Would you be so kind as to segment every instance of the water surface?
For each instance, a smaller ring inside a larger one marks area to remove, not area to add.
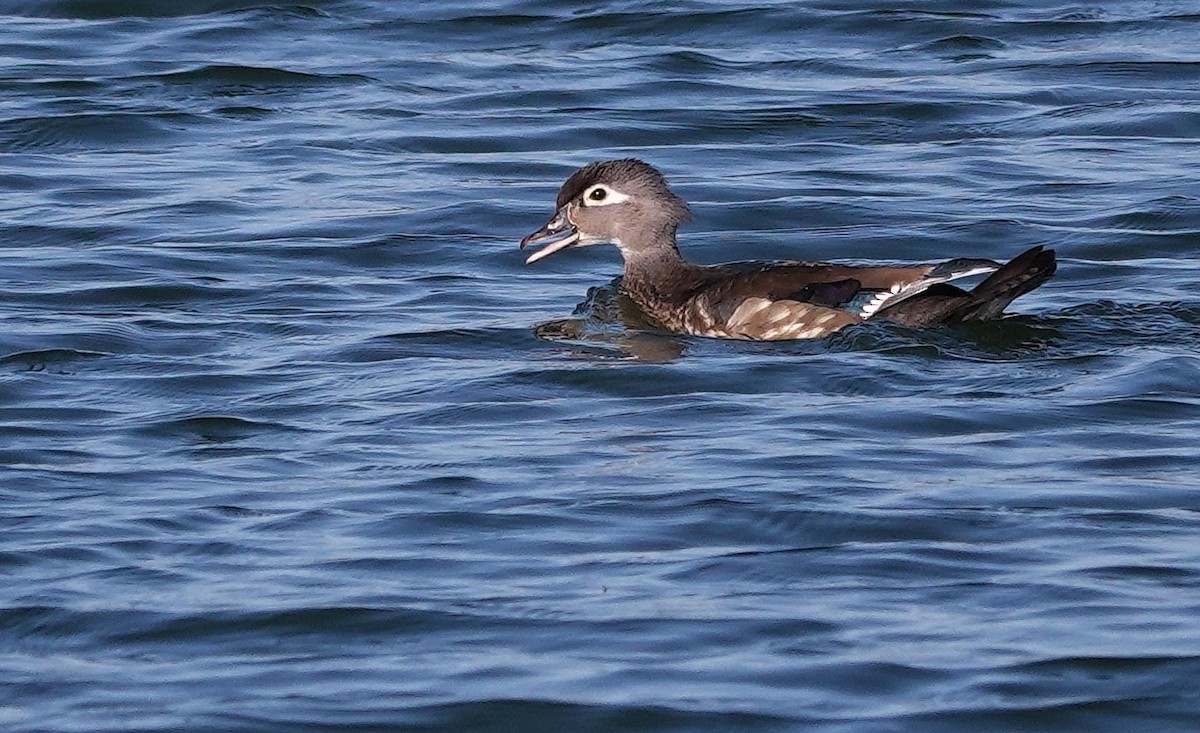
[[[346,730],[865,731],[1194,731],[1200,718],[1200,356],[1200,13],[1191,2],[673,3],[451,2],[419,7],[366,0],[289,5],[226,1],[37,0],[0,6],[0,527],[0,727],[12,731]],[[1060,273],[998,323],[923,332],[869,325],[816,342],[753,344],[653,334],[626,319],[613,287],[620,259],[610,247],[565,253],[527,268],[515,243],[549,216],[558,185],[580,163],[635,154],[662,168],[695,210],[682,245],[698,261],[796,258],[880,262],[1011,256],[1037,243],[1058,249]]]

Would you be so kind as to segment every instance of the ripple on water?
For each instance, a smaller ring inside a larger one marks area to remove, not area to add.
[[[64,152],[104,147],[113,150],[155,150],[174,137],[176,128],[199,124],[203,118],[193,114],[177,112],[113,112],[109,113],[89,112],[0,120],[0,151],[11,153],[36,152]]]
[[[41,350],[15,353],[0,357],[0,366],[33,372],[47,371],[59,374],[69,374],[74,372],[74,365],[81,362],[85,363],[95,359],[100,359],[111,356],[109,353],[68,349],[45,349]]]
[[[0,565],[6,602],[0,604],[0,728],[15,730],[600,729],[618,731],[1190,731],[1196,726],[1196,625],[1200,298],[1196,256],[1196,15],[1178,2],[1100,8],[1012,3],[666,5],[326,2],[292,5],[220,0],[31,0],[6,16],[0,91]],[[1036,243],[1057,248],[1061,270],[999,322],[920,331],[871,323],[819,341],[764,344],[660,334],[618,292],[619,255],[596,247],[525,267],[516,241],[548,216],[558,185],[581,162],[634,155],[661,166],[694,209],[682,246],[699,260],[858,258],[862,262],[1005,258]]]

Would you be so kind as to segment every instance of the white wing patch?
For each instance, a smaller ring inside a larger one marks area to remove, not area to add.
[[[866,319],[876,314],[882,306],[898,296],[901,290],[901,285],[897,284],[887,291],[881,291],[873,295],[861,308],[858,314],[860,318]]]
[[[965,270],[951,272],[945,275],[931,275],[910,283],[904,284],[897,283],[888,290],[876,293],[862,305],[857,315],[864,320],[872,317],[885,307],[894,305],[921,293],[934,285],[975,275],[994,272],[1000,267],[997,263],[973,265]]]

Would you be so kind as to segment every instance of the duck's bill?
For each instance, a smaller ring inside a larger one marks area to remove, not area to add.
[[[522,239],[520,243],[521,250],[532,244],[547,242],[539,249],[528,256],[525,264],[530,264],[571,246],[577,243],[580,238],[579,232],[571,225],[563,211],[559,211],[545,226]]]

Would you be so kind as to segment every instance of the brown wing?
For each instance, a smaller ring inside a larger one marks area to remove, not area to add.
[[[1000,267],[990,260],[956,259],[939,264],[898,267],[868,267],[822,263],[787,263],[771,265],[735,264],[705,268],[683,292],[684,298],[676,303],[684,306],[678,317],[680,330],[698,335],[763,340],[820,338],[873,315],[879,306],[912,297],[941,282]],[[863,291],[876,293],[875,308],[862,307],[859,314],[838,309]],[[934,305],[933,301],[949,293],[931,293],[928,305]]]
[[[886,290],[897,284],[903,285],[919,280],[927,276],[934,267],[929,265],[906,267],[861,267],[823,263],[787,263],[759,267],[751,270],[741,270],[735,265],[712,269],[719,271],[720,276],[716,284],[707,287],[720,287],[727,297],[735,297],[740,294],[768,297],[772,299],[794,298],[812,286],[854,279],[863,290]]]

